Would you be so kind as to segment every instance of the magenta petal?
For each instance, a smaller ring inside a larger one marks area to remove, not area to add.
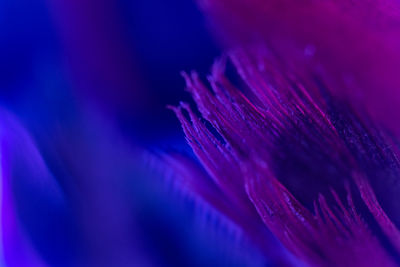
[[[398,231],[392,221],[398,219],[397,213],[388,196],[380,195],[378,200],[371,188],[366,185],[370,182],[379,185],[382,190],[389,181],[396,181],[400,178],[396,152],[388,146],[389,140],[368,121],[367,116],[358,117],[349,105],[330,94],[318,79],[306,81],[286,68],[275,65],[274,56],[271,63],[259,66],[245,50],[235,50],[230,54],[244,84],[242,92],[224,76],[225,61],[221,60],[214,65],[212,75],[209,79],[212,91],[204,85],[196,73],[189,76],[185,74],[188,89],[195,101],[202,116],[214,127],[218,134],[213,134],[206,125],[190,108],[188,104],[183,104],[178,108],[173,108],[181,122],[188,141],[201,162],[231,203],[240,212],[253,213],[249,199],[261,218],[253,215],[246,217],[256,223],[260,218],[270,231],[297,257],[307,263],[315,265],[326,265],[395,266],[393,254],[387,250],[381,235],[373,230],[362,202],[367,206],[394,247],[398,248]],[[351,196],[351,189],[357,185],[361,195]],[[393,199],[396,195],[397,186],[387,191]],[[353,175],[359,171],[364,175],[362,180]],[[262,49],[254,56],[263,57]],[[384,204],[384,208],[380,207],[379,200]]]

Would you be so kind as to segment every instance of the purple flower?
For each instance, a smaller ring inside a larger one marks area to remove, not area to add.
[[[326,91],[320,82],[314,84],[327,96],[319,98],[312,98],[301,83],[291,73],[261,70],[241,51],[233,51],[231,56],[245,83],[244,94],[223,75],[225,69],[223,61],[217,62],[209,79],[212,92],[202,83],[195,72],[190,76],[184,74],[187,81],[187,88],[191,92],[201,114],[218,132],[213,134],[210,130],[194,113],[187,104],[181,104],[179,108],[173,108],[182,124],[187,140],[202,163],[231,204],[237,214],[243,214],[236,220],[256,243],[262,230],[255,227],[260,221],[295,255],[311,265],[336,265],[387,266],[394,265],[395,260],[379,240],[386,238],[373,230],[371,218],[364,214],[366,205],[393,247],[399,250],[399,232],[390,218],[394,221],[399,218],[395,201],[398,192],[399,164],[396,153],[389,145],[389,140],[370,125],[366,126],[347,105],[337,103]],[[370,184],[380,184],[388,187],[391,183],[393,188],[383,192],[379,202]],[[268,253],[277,253],[270,248],[261,247]],[[384,203],[385,209],[380,206],[380,202]],[[393,216],[386,215],[385,210]]]
[[[396,114],[390,114],[388,110],[397,110],[397,93],[393,89],[399,87],[397,71],[399,52],[390,49],[398,40],[393,10],[378,1],[364,6],[353,6],[349,3],[310,1],[231,1],[200,1],[223,31],[230,47],[229,58],[237,73],[225,72],[226,59],[216,61],[208,80],[209,88],[203,83],[197,73],[183,73],[187,86],[201,114],[200,118],[185,102],[178,107],[172,107],[181,123],[190,146],[237,213],[243,214],[236,221],[272,260],[282,257],[278,252],[262,246],[275,246],[273,239],[266,244],[257,243],[258,231],[254,226],[261,221],[288,250],[304,263],[319,266],[390,266],[398,264],[400,238],[398,228],[400,217],[397,199],[399,192],[400,165],[398,155]],[[372,16],[365,17],[364,12],[371,12]]]

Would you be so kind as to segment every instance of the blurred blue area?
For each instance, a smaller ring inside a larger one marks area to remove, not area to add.
[[[179,71],[195,69],[205,74],[220,51],[206,29],[205,20],[193,1],[179,0],[80,0],[63,1],[27,0],[0,0],[0,105],[16,114],[33,138],[50,172],[65,194],[67,202],[76,197],[77,192],[85,191],[81,183],[86,170],[89,174],[99,166],[109,165],[106,170],[112,170],[115,166],[107,161],[91,164],[81,161],[70,164],[76,157],[63,155],[62,145],[78,155],[84,151],[86,137],[80,126],[85,125],[82,110],[97,110],[131,144],[156,150],[171,149],[189,151],[181,132],[181,128],[173,113],[166,109],[167,104],[176,104],[182,100],[190,101],[184,90],[184,83]],[[187,266],[195,261],[197,265],[210,261],[220,263],[219,255],[207,242],[206,234],[198,233],[194,234],[193,216],[186,212],[194,207],[177,208],[178,200],[169,201],[168,196],[152,192],[151,186],[133,182],[132,189],[133,201],[141,204],[138,227],[159,261],[159,266]],[[34,186],[30,186],[31,173],[27,172],[21,162],[16,173],[14,186],[20,218],[38,252],[50,263],[67,266],[83,253],[78,244],[83,239],[70,209],[77,205],[55,203]],[[108,74],[97,70],[123,69],[126,65],[106,66],[110,61],[106,55],[109,43],[113,44],[123,41],[122,59],[133,60],[135,74],[130,75],[131,69],[125,69],[129,76],[141,81],[136,84],[129,79],[115,83],[113,74],[103,79]],[[73,12],[74,6],[82,6],[82,16],[97,19],[102,23],[89,20],[87,29],[93,30],[93,41],[91,36],[68,34],[64,27],[73,29],[86,28]],[[147,95],[146,101],[137,99],[137,95],[124,91],[139,90]],[[109,18],[97,6],[115,6]],[[93,58],[85,53],[98,50],[105,58]],[[117,40],[108,40],[104,32],[118,32]],[[112,103],[107,103],[110,95],[122,95]],[[88,156],[102,154],[93,149],[88,151]],[[79,169],[80,164],[90,164],[84,171]],[[62,9],[71,4],[71,11]],[[131,172],[132,177],[142,176]],[[105,143],[109,139],[98,139]],[[71,36],[77,40],[68,40]]]
[[[193,1],[175,0],[166,2],[161,0],[120,0],[111,2],[116,3],[115,15],[110,18],[117,17],[122,23],[116,24],[123,36],[123,40],[135,56],[136,74],[143,81],[140,90],[145,90],[149,96],[149,105],[139,112],[134,109],[136,99],[127,100],[132,106],[130,111],[126,109],[116,113],[115,119],[127,135],[148,145],[168,143],[178,135],[181,140],[180,128],[173,114],[164,108],[169,104],[177,104],[181,99],[188,100],[188,96],[183,92],[184,84],[179,71],[195,69],[206,74],[214,59],[220,52],[206,29],[205,20]],[[60,13],[53,12],[51,1],[37,0],[0,0],[0,102],[27,120],[29,124],[42,124],[43,120],[60,119],[57,114],[68,112],[69,107],[75,105],[77,94],[71,92],[84,90],[72,82],[69,68],[71,53],[67,51],[57,19]],[[112,84],[96,84],[98,92],[111,90]],[[85,1],[87,6],[96,6],[96,1]],[[86,101],[95,96],[86,94],[84,99],[78,101]],[[100,59],[98,64],[108,64]],[[72,25],[74,17],[69,17]],[[114,24],[110,22],[111,32]],[[99,33],[104,29],[98,28]],[[115,94],[121,93],[115,90]]]

